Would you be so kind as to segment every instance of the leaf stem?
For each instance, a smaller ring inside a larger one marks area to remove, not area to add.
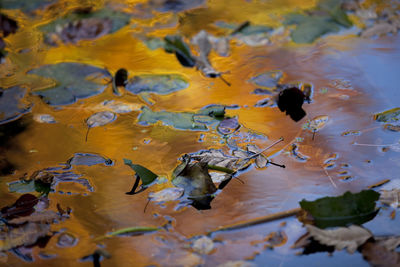
[[[230,174],[234,173],[235,171],[231,169],[228,168],[215,165],[207,165],[208,169],[213,170],[224,172]]]

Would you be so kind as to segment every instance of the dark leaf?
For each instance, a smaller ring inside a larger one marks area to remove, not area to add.
[[[181,64],[186,67],[194,67],[196,63],[195,59],[190,51],[190,49],[187,44],[183,41],[181,36],[175,35],[169,35],[164,38],[165,42],[165,46],[164,48],[167,52],[174,53]]]
[[[152,183],[158,176],[159,175],[157,175],[148,169],[142,166],[137,164],[133,164],[131,160],[127,159],[124,159],[124,163],[129,166],[135,171],[136,175],[140,178],[142,182],[142,186],[146,186]]]
[[[304,93],[299,89],[295,87],[294,87],[283,90],[279,94],[277,104],[280,111],[285,112],[286,110],[286,114],[291,116],[290,117],[296,122],[302,119],[306,114],[302,107],[305,97]]]
[[[163,95],[167,94],[187,88],[189,85],[188,81],[180,75],[176,74],[144,74],[135,76],[127,82],[126,86],[126,90],[134,94],[139,94],[145,92],[151,93],[155,93]]]
[[[117,95],[122,95],[119,88],[117,87],[125,87],[128,77],[128,73],[126,69],[122,68],[116,72],[116,73],[113,79],[113,92]]]
[[[39,199],[35,196],[31,194],[24,194],[17,199],[15,203],[10,206],[3,207],[1,210],[1,217],[7,220],[12,220],[12,219],[24,216],[28,216],[34,212],[35,211],[34,206],[38,203]]]
[[[45,102],[51,105],[66,105],[74,103],[79,99],[87,98],[94,95],[101,93],[106,87],[107,80],[111,80],[111,75],[106,70],[89,65],[78,63],[69,63],[70,62],[43,66],[29,72],[29,73],[48,78],[54,79],[54,85],[47,89],[37,90],[32,92],[33,94],[41,96]]]
[[[345,226],[351,224],[358,224],[360,225],[374,218],[379,210],[375,209],[376,203],[375,203],[379,198],[380,194],[372,190],[365,190],[355,194],[347,192],[341,196],[335,197],[326,197],[311,201],[302,200],[300,203],[301,208],[311,214],[314,219],[315,226],[322,228],[337,226]]]
[[[18,28],[17,22],[14,20],[5,15],[0,13],[0,32],[3,32],[3,36],[6,37],[10,34],[13,33],[15,33]]]

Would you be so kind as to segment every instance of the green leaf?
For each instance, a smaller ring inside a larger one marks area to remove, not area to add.
[[[46,33],[52,33],[56,32],[57,27],[64,26],[70,22],[76,21],[82,19],[93,18],[104,19],[108,19],[112,21],[112,26],[109,33],[115,32],[123,27],[129,23],[130,19],[130,15],[122,12],[116,11],[112,9],[108,8],[104,8],[102,9],[88,13],[81,13],[73,12],[68,14],[61,18],[56,19],[48,24],[39,27],[39,29]]]
[[[216,118],[223,118],[225,114],[225,106],[221,105],[209,105],[205,107],[204,107],[195,114],[200,115],[204,115]]]
[[[30,111],[30,107],[29,103],[25,99],[26,89],[18,86],[5,89],[0,88],[0,96],[1,94],[0,101],[0,124],[9,123],[7,122],[13,121],[19,118],[24,114]]]
[[[139,94],[143,92],[157,93],[163,95],[167,94],[187,88],[189,85],[188,81],[182,76],[177,74],[144,74],[135,76],[128,81],[125,87],[128,91],[134,94]]]
[[[321,228],[340,226],[344,226],[352,224],[356,224],[360,225],[372,219],[377,214],[378,210],[375,208],[376,204],[375,202],[379,199],[380,194],[372,190],[364,190],[359,193],[354,194],[350,192],[346,192],[342,196],[334,197],[326,197],[311,201],[302,200],[300,203],[301,208],[311,214],[314,219],[315,225]]]
[[[374,115],[374,119],[379,122],[390,123],[396,122],[400,120],[400,108],[394,108],[389,110],[388,110]]]
[[[194,67],[196,63],[195,59],[191,53],[190,49],[187,44],[183,41],[181,36],[175,35],[169,35],[164,38],[165,44],[164,48],[167,52],[172,53],[174,53],[181,64],[186,67]]]
[[[11,192],[24,193],[35,192],[35,191],[43,195],[47,195],[50,193],[51,189],[51,184],[49,183],[45,183],[39,180],[32,180],[28,181],[18,180],[19,181],[12,182],[8,184],[9,190]]]
[[[142,185],[145,186],[150,184],[159,176],[157,175],[148,169],[142,166],[137,164],[133,164],[131,160],[127,159],[124,159],[124,163],[132,168],[140,178],[142,182]]]
[[[318,38],[326,33],[335,32],[339,31],[340,27],[328,17],[312,16],[305,18],[296,28],[291,34],[292,40],[297,43],[311,43]]]
[[[33,94],[41,96],[45,102],[51,105],[66,105],[74,103],[79,99],[87,98],[100,93],[106,88],[106,80],[110,81],[112,77],[106,70],[89,65],[78,63],[57,63],[59,64],[46,65],[30,71],[29,73],[44,77],[53,79],[56,83],[53,87],[45,89],[33,91]]]

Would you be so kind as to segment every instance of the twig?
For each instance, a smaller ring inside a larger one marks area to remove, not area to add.
[[[89,126],[86,133],[85,142],[87,142],[88,138],[89,130],[92,128],[90,127]]]
[[[251,159],[255,157],[256,157],[272,147],[279,143],[283,141],[284,139],[285,138],[281,137],[279,139],[269,146],[265,148],[259,152],[246,158],[243,159]]]
[[[250,26],[250,22],[248,21],[244,21],[246,22],[241,23],[238,27],[233,30],[230,35],[233,35],[241,31],[245,28],[249,26]]]
[[[216,229],[209,232],[207,233],[210,234],[222,231],[234,230],[239,229],[246,228],[250,226],[256,225],[284,218],[293,216],[299,213],[302,209],[300,208],[297,208],[293,209],[276,213],[253,219],[238,223],[224,226],[221,226]]]
[[[364,146],[377,147],[384,147],[396,145],[398,143],[388,144],[379,145],[375,144],[365,144],[353,143],[352,145],[360,146]]]
[[[222,75],[219,75],[219,77],[223,82],[229,86],[231,86],[231,83],[224,79]]]
[[[230,174],[234,173],[235,171],[231,169],[228,168],[215,165],[207,165],[208,169],[213,170],[224,172]]]
[[[337,188],[337,187],[332,178],[328,173],[326,169],[321,166],[327,176],[334,187]]]
[[[267,165],[269,162],[269,164],[277,166],[282,168],[286,168],[286,166],[284,165],[278,164],[268,160]]]

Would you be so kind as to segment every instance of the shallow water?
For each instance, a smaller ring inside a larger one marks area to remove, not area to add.
[[[171,230],[131,237],[114,237],[101,242],[112,257],[102,262],[103,266],[194,266],[198,264],[213,266],[232,260],[253,260],[258,266],[312,266],[346,264],[361,266],[368,265],[359,253],[336,252],[330,257],[327,252],[298,257],[290,246],[306,231],[294,217],[241,230],[214,234],[215,250],[209,255],[199,255],[188,249],[189,239],[221,226],[297,207],[300,200],[339,195],[347,191],[357,192],[383,179],[398,179],[399,156],[397,151],[382,152],[381,147],[355,146],[353,142],[369,144],[390,144],[398,142],[398,133],[384,131],[379,123],[374,121],[372,114],[395,107],[399,102],[400,36],[388,36],[375,39],[362,39],[351,34],[331,35],[320,39],[310,45],[283,44],[254,47],[232,43],[229,57],[219,57],[213,54],[210,59],[216,69],[230,72],[223,77],[233,85],[228,87],[222,80],[203,77],[198,70],[182,67],[172,54],[165,53],[162,49],[150,50],[134,35],[143,29],[154,27],[152,34],[159,36],[179,31],[189,37],[204,28],[212,32],[211,22],[219,20],[241,22],[252,16],[255,24],[262,22],[274,26],[273,14],[284,14],[295,8],[310,8],[315,1],[271,1],[267,2],[210,1],[207,8],[190,10],[183,16],[184,25],[178,24],[176,15],[165,13],[150,19],[132,18],[129,26],[97,40],[51,48],[44,45],[42,36],[35,27],[53,18],[57,12],[49,11],[33,20],[19,15],[20,31],[8,38],[9,54],[6,62],[2,64],[0,81],[5,88],[27,82],[31,91],[41,88],[46,81],[31,81],[25,71],[44,64],[63,62],[83,62],[106,68],[113,73],[123,66],[131,75],[146,73],[182,73],[190,83],[189,88],[167,95],[150,95],[152,111],[194,111],[209,104],[238,105],[238,109],[227,109],[227,116],[237,116],[243,133],[248,131],[264,137],[250,140],[263,148],[283,136],[285,141],[268,151],[274,162],[287,165],[285,169],[272,166],[261,169],[250,168],[239,175],[243,183],[234,179],[213,201],[210,210],[199,211],[190,206],[175,210],[176,202],[161,205],[151,202],[144,213],[148,193],[168,186],[169,184],[156,185],[138,195],[126,195],[134,182],[132,170],[122,162],[125,157],[169,179],[181,155],[211,148],[227,148],[223,138],[213,130],[205,132],[179,130],[160,124],[144,126],[137,123],[138,111],[118,115],[117,120],[105,126],[92,128],[86,141],[86,119],[98,110],[96,105],[106,100],[117,100],[146,106],[140,97],[127,93],[120,97],[113,95],[111,85],[101,94],[58,108],[47,105],[37,96],[29,95],[28,100],[33,104],[31,112],[23,116],[22,121],[28,126],[10,139],[0,150],[7,159],[15,165],[16,172],[0,179],[1,206],[12,204],[19,194],[9,192],[7,184],[27,173],[64,163],[77,152],[97,153],[113,160],[114,166],[74,166],[73,171],[84,175],[94,188],[93,193],[77,183],[60,183],[55,192],[49,195],[51,208],[57,205],[73,208],[71,218],[52,227],[53,231],[65,230],[79,239],[77,245],[67,248],[57,247],[57,236],[53,237],[45,248],[34,248],[35,261],[29,264],[36,267],[45,264],[75,266],[83,256],[93,253],[97,246],[93,239],[113,230],[131,226],[160,226],[172,219]],[[251,93],[256,87],[247,81],[257,74],[271,70],[280,70],[284,72],[283,82],[301,82],[313,84],[314,91],[312,103],[303,105],[308,117],[297,123],[276,108],[253,106],[262,97]],[[387,212],[381,212],[368,228],[375,234],[392,235],[399,231],[398,217],[391,221]],[[327,115],[329,120],[326,126],[318,132],[312,141],[312,132],[301,130],[303,122],[320,115]],[[288,241],[272,250],[263,248],[265,236],[279,230],[285,231]],[[285,149],[298,137],[303,138],[298,151],[310,158],[307,162],[300,162],[293,159]],[[58,123],[39,123],[33,120],[34,114],[51,114]],[[333,154],[337,154],[336,166],[325,173],[323,163]],[[24,264],[22,260],[10,253],[4,264],[14,266]],[[361,136],[342,136],[342,133],[351,130],[361,131]],[[37,256],[39,252],[58,255],[53,259],[43,259]],[[346,170],[351,178],[344,181],[339,174]],[[163,28],[154,26],[156,22],[174,26]],[[270,15],[268,21],[263,20],[266,13]],[[204,134],[203,142],[198,140]],[[79,263],[88,266],[93,263]],[[259,10],[270,8],[268,12]]]

